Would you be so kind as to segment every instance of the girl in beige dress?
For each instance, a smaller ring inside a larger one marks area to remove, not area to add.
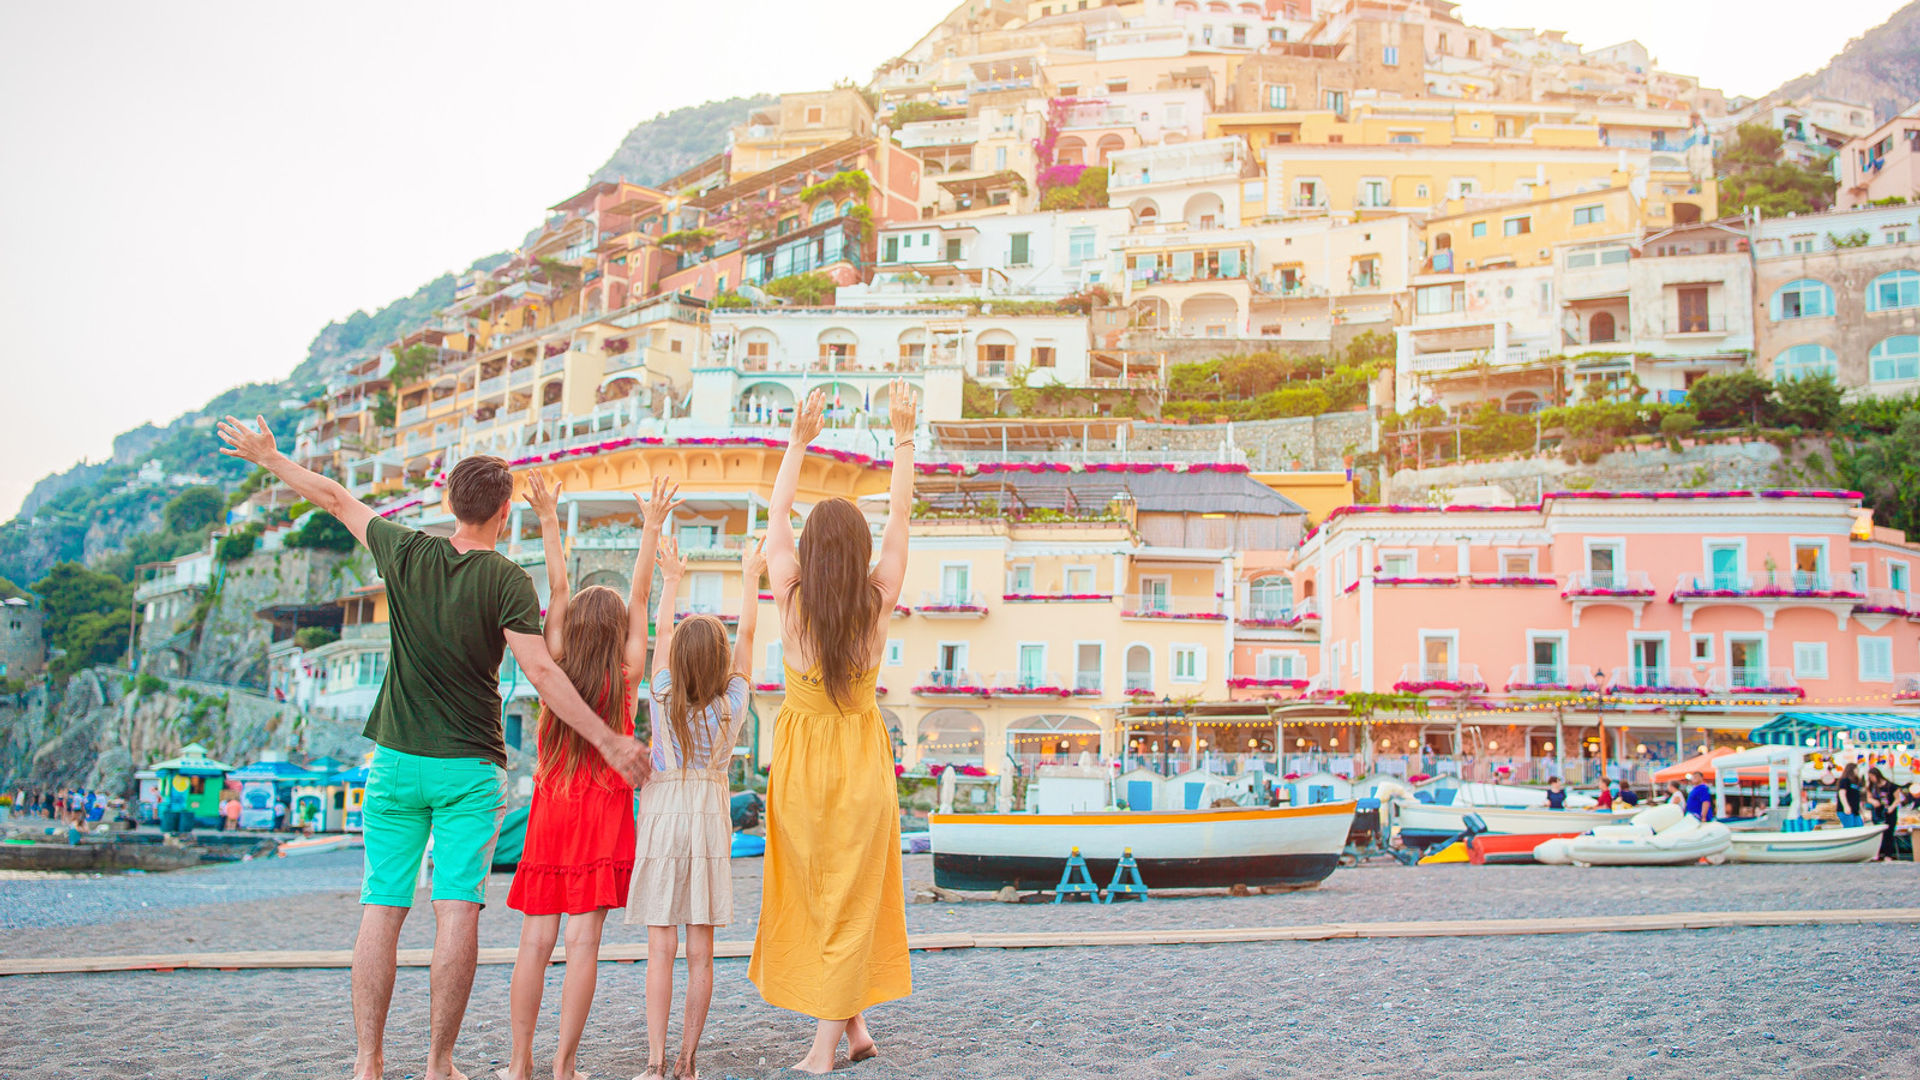
[[[712,995],[714,927],[730,923],[732,912],[728,764],[747,711],[750,685],[746,675],[752,654],[759,580],[766,564],[757,548],[743,557],[743,602],[736,643],[730,651],[725,625],[712,615],[692,615],[675,625],[675,599],[685,565],[671,536],[661,536],[658,557],[663,579],[649,700],[654,771],[642,790],[632,882],[625,921],[648,926],[647,1001],[648,1066],[638,1080],[665,1077],[664,1056],[680,927],[685,925],[688,983],[681,1051],[671,1076],[697,1079],[695,1056]]]

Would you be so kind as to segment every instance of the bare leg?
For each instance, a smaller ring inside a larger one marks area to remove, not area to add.
[[[379,1080],[384,1070],[384,1032],[395,979],[398,935],[409,909],[382,905],[365,905],[354,949],[351,988],[357,1045],[355,1080]]]
[[[518,952],[510,984],[510,1019],[512,1042],[507,1071],[512,1080],[530,1080],[532,1073],[532,1045],[544,988],[545,975],[560,928],[560,916],[524,916]]]
[[[430,1043],[425,1080],[464,1080],[464,1075],[453,1066],[452,1056],[469,998],[477,959],[477,926],[480,904],[455,900],[435,900],[436,933],[431,966]]]
[[[671,926],[648,926],[648,956],[646,976],[646,995],[648,1054],[648,1070],[664,1072],[663,1065],[669,1018],[672,1006],[673,968],[679,945],[678,928]]]
[[[606,909],[602,908],[589,913],[569,915],[566,928],[566,957],[558,1040],[553,1073],[556,1080],[573,1080],[579,1043],[591,1008],[597,981],[597,961]]]
[[[797,1070],[817,1074],[825,1074],[832,1071],[838,1044],[848,1028],[848,1020],[838,1020],[818,1019],[815,1039],[806,1057],[792,1067]]]
[[[850,1059],[854,1061],[859,1061],[877,1054],[877,1049],[862,1013],[855,1016],[848,1021],[846,1032]]]
[[[682,1047],[675,1070],[680,1077],[696,1076],[696,1055],[710,1004],[713,986],[713,951],[714,927],[710,925],[688,925],[686,947],[689,982],[683,1024]]]

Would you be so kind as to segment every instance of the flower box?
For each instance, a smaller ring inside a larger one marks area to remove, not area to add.
[[[1599,685],[1584,685],[1518,682],[1506,684],[1507,693],[1593,693],[1600,689]]]
[[[1559,583],[1554,578],[1530,576],[1496,576],[1494,577],[1475,577],[1471,579],[1472,584],[1480,586],[1521,587],[1555,587]]]
[[[1460,693],[1483,692],[1487,690],[1486,684],[1478,681],[1440,680],[1401,680],[1393,684],[1394,691],[1402,693]]]
[[[1654,589],[1574,587],[1561,593],[1562,599],[1592,597],[1631,598],[1652,599],[1658,594]]]
[[[1185,613],[1157,611],[1122,610],[1122,618],[1180,621],[1223,621],[1228,617],[1223,613]]]
[[[1822,590],[1772,586],[1743,589],[1715,588],[1711,589],[1676,589],[1670,598],[1670,602],[1701,598],[1806,599],[1861,599],[1864,595],[1856,591],[1832,589]]]
[[[1236,677],[1228,679],[1228,686],[1232,689],[1285,689],[1304,690],[1308,684],[1308,679],[1280,678],[1269,679],[1249,677]]]
[[[1153,697],[1154,693],[1151,689],[1143,688],[1131,688],[1124,691],[1124,695],[1129,698],[1136,699],[1149,699]]]
[[[913,609],[905,605],[899,604],[895,604],[893,610],[892,615],[895,617],[908,617],[913,613]]]
[[[1112,600],[1112,594],[1074,593],[1051,594],[1035,593],[1003,593],[1003,601],[1024,603],[1031,602],[1103,602]]]
[[[1705,697],[1707,692],[1697,687],[1665,686],[1654,685],[1634,686],[1612,686],[1608,691],[1609,696],[1659,696],[1663,697],[1680,696]]]
[[[990,697],[991,693],[988,687],[968,684],[922,684],[912,687],[911,693],[927,696],[967,696]]]
[[[1737,696],[1778,696],[1798,698],[1805,698],[1805,692],[1802,688],[1795,686],[1776,687],[1770,686],[1758,687],[1741,686],[1730,688],[1730,693]]]
[[[1855,604],[1852,609],[1852,614],[1879,614],[1897,617],[1905,617],[1910,614],[1906,609],[1889,605]]]
[[[1282,625],[1287,628],[1297,627],[1308,621],[1318,622],[1320,618],[1319,613],[1310,611],[1294,615],[1283,621]]]
[[[1071,692],[1071,696],[1092,697],[1100,696],[1102,691],[1096,687],[1076,687]]]
[[[1894,693],[1892,700],[1899,701],[1920,701],[1920,690],[1905,690]]]
[[[1293,618],[1286,619],[1266,618],[1250,618],[1238,620],[1238,625],[1244,628],[1259,629],[1283,628],[1293,624]]]
[[[756,682],[752,684],[752,689],[757,692],[779,692],[784,690],[784,683],[780,682]]]
[[[1451,586],[1457,583],[1458,578],[1450,577],[1376,577],[1373,582],[1377,586]]]
[[[1055,686],[1017,686],[996,688],[993,692],[995,696],[1008,697],[1054,697],[1065,698],[1072,695],[1067,688]]]
[[[960,604],[943,604],[921,605],[910,610],[923,614],[931,613],[940,614],[949,614],[953,613],[966,614],[976,613],[985,614],[988,610],[986,606],[982,605],[958,603]]]

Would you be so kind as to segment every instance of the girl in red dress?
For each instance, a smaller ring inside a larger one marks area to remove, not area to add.
[[[567,948],[558,1041],[552,1075],[558,1080],[576,1080],[576,1052],[592,1002],[601,933],[607,909],[624,906],[629,891],[635,845],[634,790],[576,733],[543,707],[539,721],[535,785],[523,851],[508,897],[508,906],[525,914],[510,990],[511,1052],[508,1067],[495,1071],[500,1080],[533,1080],[532,1043],[548,965],[565,915]],[[632,735],[635,695],[629,672],[643,672],[648,638],[648,599],[660,529],[675,506],[677,487],[664,477],[655,477],[650,501],[636,497],[644,526],[628,602],[606,586],[589,586],[570,598],[557,511],[560,484],[550,488],[537,472],[530,477],[528,501],[539,517],[551,592],[544,634],[552,656],[582,695],[617,732]]]

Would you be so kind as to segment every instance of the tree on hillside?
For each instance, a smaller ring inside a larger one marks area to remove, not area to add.
[[[1782,159],[1783,135],[1765,124],[1749,123],[1738,126],[1734,140],[1722,147],[1715,164],[1719,175],[1719,207],[1722,214],[1741,213],[1753,207],[1769,218],[1830,208],[1837,182],[1824,170]]]
[[[1711,428],[1761,423],[1773,387],[1772,383],[1750,370],[1741,369],[1727,373],[1703,376],[1688,389],[1687,401],[1702,425]]]
[[[126,652],[133,587],[113,575],[97,572],[77,562],[65,562],[55,565],[44,578],[34,584],[33,589],[41,597],[45,614],[45,635],[51,644],[65,653],[49,664],[49,670],[60,680],[84,668],[117,660]]]
[[[224,516],[227,500],[219,489],[209,485],[198,485],[183,490],[167,503],[163,511],[163,518],[168,532],[187,533],[219,522]]]
[[[25,596],[27,592],[3,576],[0,576],[0,600]]]
[[[1835,440],[1830,448],[1831,466],[1819,461],[1817,455],[1809,464],[1815,482],[1828,482],[1863,492],[1876,524],[1904,530],[1909,537],[1920,536],[1920,411],[1909,410],[1891,433],[1870,435],[1858,440]]]

